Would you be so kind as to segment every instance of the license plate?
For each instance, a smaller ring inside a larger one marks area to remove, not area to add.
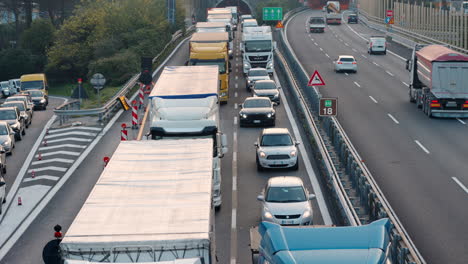
[[[457,105],[457,103],[455,102],[447,102],[446,105],[446,107],[456,107]]]
[[[283,219],[282,224],[293,224],[293,220],[284,220]]]
[[[257,123],[255,124],[262,122],[259,120],[254,120],[253,123]]]

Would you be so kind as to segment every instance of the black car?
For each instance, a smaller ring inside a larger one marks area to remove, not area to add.
[[[240,120],[240,126],[249,125],[247,124],[254,125],[270,125],[275,126],[275,118],[276,118],[275,114],[274,105],[268,97],[247,97],[241,107],[239,114]]]
[[[356,23],[357,25],[358,21],[358,16],[355,14],[350,14],[348,17],[348,24],[352,23]]]
[[[41,90],[29,90],[30,95],[32,99],[33,105],[34,103],[34,108],[35,110],[38,109],[46,110],[46,108],[48,104],[48,96],[44,94]]]

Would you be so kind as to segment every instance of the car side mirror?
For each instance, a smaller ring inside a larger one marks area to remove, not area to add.
[[[309,194],[308,198],[310,199],[308,200],[312,200],[316,199],[316,195],[314,194]]]
[[[297,146],[301,144],[299,143],[301,142],[297,141],[294,143],[296,147]]]
[[[3,187],[6,183],[7,182],[2,182],[4,181],[0,182],[0,187]]]
[[[276,102],[272,102],[273,106],[277,106],[279,104]]]
[[[257,141],[256,143],[255,141],[254,146],[258,147],[259,145]]]
[[[265,200],[263,195],[258,195],[257,198],[258,201],[264,201]]]

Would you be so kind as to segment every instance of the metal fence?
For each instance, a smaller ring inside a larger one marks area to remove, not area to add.
[[[279,49],[276,53],[276,64],[278,71],[289,82],[292,93],[291,99],[298,112],[306,133],[316,151],[315,156],[333,199],[343,223],[347,225],[358,225],[388,216],[392,224],[390,239],[391,243],[389,254],[391,262],[395,264],[412,263],[426,263],[419,253],[367,168],[336,118],[325,117],[325,118],[318,117],[320,93],[315,89],[307,86],[309,76],[298,60],[285,36],[285,31],[276,35]],[[296,9],[291,14],[301,11],[303,9]],[[286,18],[291,18],[290,13]]]
[[[360,0],[359,5],[359,13],[364,16],[366,20],[379,25],[388,32],[401,35],[417,43],[422,43],[426,44],[431,43],[435,44],[448,45],[452,48],[461,52],[468,53],[468,15],[463,13],[463,11],[445,10],[438,6],[434,6],[432,2],[424,3],[415,0],[413,4],[406,0]],[[385,22],[386,14],[386,10],[393,10],[394,24],[387,26]]]

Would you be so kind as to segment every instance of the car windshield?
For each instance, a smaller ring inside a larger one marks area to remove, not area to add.
[[[43,81],[28,81],[26,82],[21,82],[21,88],[22,90],[39,89],[43,89]]]
[[[301,186],[290,186],[288,187],[270,187],[267,192],[267,195],[265,201],[268,202],[286,203],[293,202],[302,202],[306,201],[306,196],[304,190]]]
[[[244,108],[258,108],[271,107],[271,104],[269,100],[261,99],[257,99],[255,100],[248,100],[244,102]]]
[[[340,61],[345,62],[352,62],[355,60],[352,58],[340,58]]]
[[[309,23],[314,24],[324,24],[325,22],[323,18],[311,18],[309,22]]]
[[[0,135],[8,135],[7,127],[4,125],[0,125]]]
[[[290,138],[289,134],[265,134],[267,135],[263,135],[261,142],[261,146],[288,146],[293,145],[293,143],[291,137]]]
[[[245,44],[245,51],[248,52],[270,52],[272,49],[272,41],[270,40],[256,40],[254,41],[246,41]]]
[[[30,91],[30,95],[33,97],[43,97],[43,93],[40,91]]]
[[[23,103],[16,103],[10,102],[12,103],[6,103],[0,106],[3,107],[16,107],[19,109],[17,110],[24,111],[25,111],[25,108]]]
[[[16,119],[16,114],[15,110],[0,110],[0,120],[12,120]]]
[[[251,77],[266,76],[268,76],[268,72],[265,70],[251,70],[253,71],[249,71],[248,76]]]
[[[5,101],[6,102],[17,101],[21,101],[26,102],[26,98],[25,97],[15,96],[10,96],[12,97],[8,97]]]
[[[276,84],[273,82],[256,82],[254,88],[255,89],[276,89]]]

